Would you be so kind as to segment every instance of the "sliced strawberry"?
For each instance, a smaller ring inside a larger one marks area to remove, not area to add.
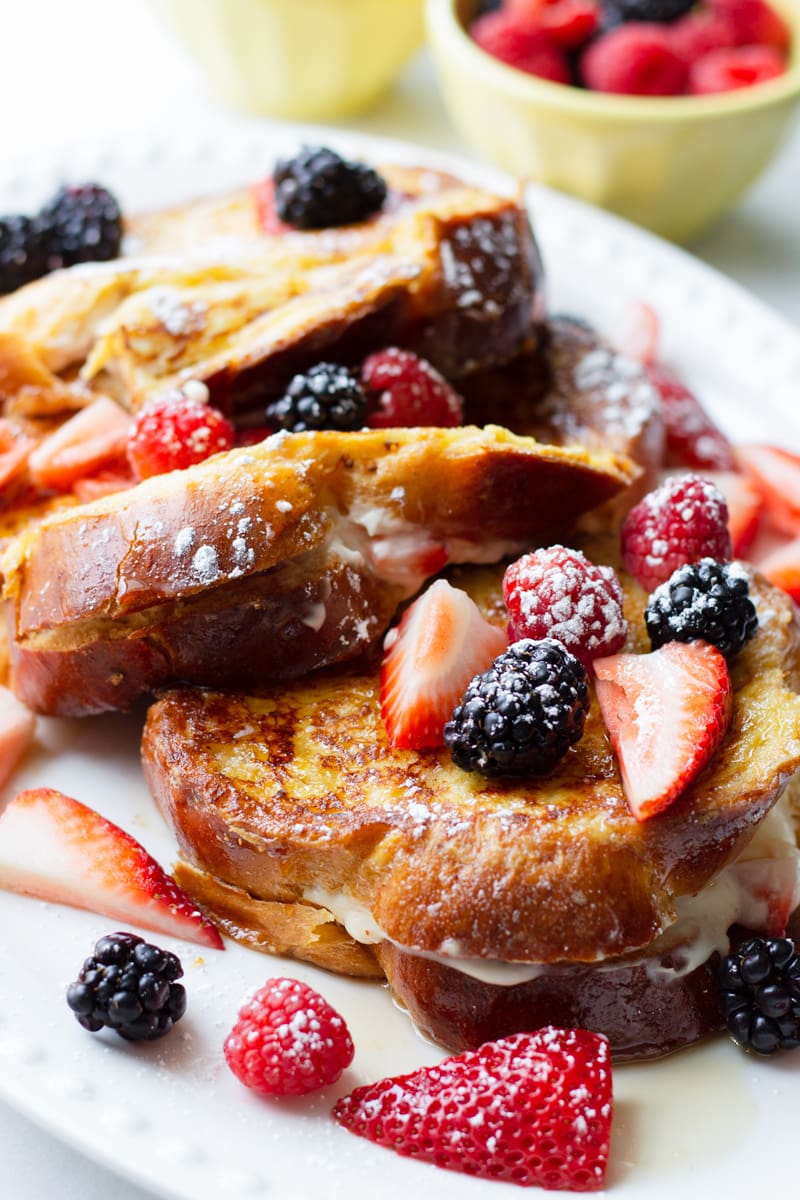
[[[218,949],[224,948],[218,932],[187,895],[134,838],[87,806],[51,788],[39,788],[21,792],[0,815],[0,886],[8,890],[98,913],[116,920]]]
[[[786,450],[766,445],[737,446],[736,457],[739,466],[750,478],[764,500],[767,515],[774,526],[781,532],[793,537],[800,535],[800,457]]]
[[[621,654],[595,660],[596,690],[602,716],[619,762],[625,794],[634,817],[640,822],[664,810],[694,781],[713,756],[728,729],[732,715],[732,687],[725,658],[716,648],[699,641],[686,644],[673,641],[648,654]]]
[[[727,869],[740,890],[740,905],[736,920],[747,929],[771,937],[784,937],[790,916],[800,900],[800,889],[798,885],[798,861],[795,855],[782,857],[764,857],[736,862]]]
[[[439,1167],[524,1186],[587,1191],[602,1187],[608,1158],[613,1098],[609,1046],[604,1036],[579,1029],[567,1030],[545,1027],[533,1032],[510,1036],[414,1072],[361,1087],[337,1101],[333,1116],[345,1129],[403,1155],[434,1163]]]
[[[659,393],[666,437],[666,465],[729,470],[734,467],[733,449],[728,439],[710,418],[695,395],[671,369],[657,365],[648,367],[648,376]]]
[[[39,487],[61,491],[68,491],[77,479],[94,474],[110,463],[124,461],[132,421],[121,407],[108,397],[101,396],[78,412],[42,441],[29,457],[29,468],[32,480]]]
[[[800,536],[766,554],[757,564],[759,571],[775,586],[787,593],[796,603],[800,604]]]
[[[763,497],[748,476],[736,471],[704,471],[703,476],[715,484],[725,498],[728,508],[728,522],[731,535],[733,556],[737,558],[746,557],[752,547],[759,530],[764,509]]]
[[[629,326],[623,342],[623,348],[626,354],[649,368],[657,362],[660,336],[660,320],[656,311],[645,302],[639,301],[632,305],[629,314]]]
[[[136,481],[131,470],[124,466],[114,470],[110,469],[101,471],[94,475],[76,480],[73,485],[72,490],[81,502],[87,502],[108,495],[125,490],[135,485]]]
[[[293,227],[286,224],[278,217],[275,205],[275,185],[272,177],[266,177],[252,185],[250,192],[255,209],[258,225],[261,231],[268,235],[277,235],[291,232]]]
[[[486,621],[472,599],[464,591],[454,588],[446,580],[437,580],[407,609],[399,625],[386,635],[381,676],[381,712],[392,746],[408,748],[437,747],[443,745],[443,729],[472,677],[486,669],[496,657],[506,649],[508,642],[505,632]]]
[[[36,439],[15,433],[11,425],[7,420],[0,418],[0,492],[19,475],[37,444]]]
[[[7,688],[0,685],[0,786],[5,784],[33,738],[35,727],[35,715]]]

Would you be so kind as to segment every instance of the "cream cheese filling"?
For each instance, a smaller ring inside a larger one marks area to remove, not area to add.
[[[724,956],[729,948],[728,930],[735,922],[755,931],[768,929],[770,909],[791,911],[800,904],[800,858],[792,813],[792,799],[788,790],[763,821],[741,855],[698,894],[676,900],[676,919],[660,936],[665,948],[661,954],[648,947],[623,959],[610,959],[584,964],[546,964],[463,957],[455,938],[444,941],[439,952],[424,952],[395,943],[402,950],[449,967],[490,985],[514,986],[554,972],[573,970],[582,965],[587,969],[604,971],[625,970],[642,963],[651,979],[664,982],[686,976],[706,962],[715,951]],[[390,940],[365,906],[346,894],[315,887],[305,891],[304,899],[329,910],[354,940],[368,945]]]

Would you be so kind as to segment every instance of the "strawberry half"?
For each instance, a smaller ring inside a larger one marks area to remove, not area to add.
[[[800,457],[780,448],[762,445],[738,446],[736,452],[737,462],[763,497],[767,516],[776,529],[792,537],[800,536]]]
[[[386,1079],[358,1089],[338,1101],[333,1117],[350,1131],[404,1155],[434,1163],[439,1167],[526,1186],[585,1191],[601,1188],[607,1164],[613,1102],[609,1047],[604,1036],[582,1030],[563,1030],[546,1027],[533,1032],[513,1035],[406,1075]]]
[[[640,822],[663,811],[693,782],[711,759],[728,730],[732,716],[732,686],[726,662],[721,652],[703,641],[688,643],[670,642],[650,654],[621,654],[595,660],[596,692],[603,720],[619,762],[624,790],[633,816]]]
[[[131,418],[117,403],[105,396],[100,396],[43,439],[30,455],[28,463],[32,481],[39,487],[61,491],[68,491],[78,479],[92,475],[112,463],[124,464],[126,447],[131,427]]]
[[[406,610],[398,626],[388,632],[385,641],[381,677],[381,711],[391,746],[415,749],[442,746],[443,729],[472,677],[485,670],[509,645],[506,633],[486,621],[470,596],[443,580],[437,580]]]
[[[725,498],[728,508],[728,523],[731,535],[733,557],[738,558],[747,556],[759,531],[764,510],[764,501],[762,495],[748,476],[736,471],[704,471],[702,476],[714,483]]]
[[[123,922],[218,949],[225,948],[217,931],[188,896],[133,837],[89,807],[51,788],[39,788],[21,792],[0,815],[0,888],[91,911]]]
[[[757,562],[758,570],[771,583],[788,594],[796,603],[800,604],[800,536],[768,553]]]

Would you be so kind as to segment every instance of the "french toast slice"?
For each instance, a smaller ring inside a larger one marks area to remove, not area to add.
[[[731,664],[736,703],[731,730],[708,768],[666,812],[641,824],[632,817],[596,703],[592,705],[583,737],[548,777],[519,781],[490,780],[454,767],[446,750],[391,750],[380,718],[378,664],[361,662],[250,697],[184,688],[166,693],[148,712],[143,741],[143,764],[151,793],[176,832],[182,856],[180,880],[230,933],[261,947],[306,958],[304,934],[290,924],[293,913],[306,921],[309,904],[332,914],[379,961],[392,987],[425,1031],[455,1050],[543,1021],[586,1025],[608,1034],[619,1057],[646,1056],[674,1049],[718,1026],[711,944],[689,970],[671,970],[672,962],[691,955],[675,922],[686,899],[701,895],[748,844],[800,763],[798,617],[791,602],[754,573],[751,591],[760,616],[760,630]],[[501,569],[475,567],[454,573],[489,619],[503,624]],[[648,648],[642,617],[646,597],[636,583],[624,579],[630,650]],[[610,560],[599,538],[586,547],[594,562]],[[283,904],[283,928],[271,930],[269,909]],[[327,965],[315,942],[313,961]]]
[[[3,593],[11,639],[11,686],[32,709],[54,715],[78,715],[128,707],[143,693],[176,681],[251,688],[349,658],[377,643],[400,602],[448,562],[494,561],[572,522],[628,485],[632,464],[618,456],[543,445],[496,427],[279,434],[250,448],[223,453],[186,470],[154,477],[130,489],[48,517],[10,542],[2,559]]]
[[[391,191],[382,213],[357,225],[308,233],[280,227],[269,233],[259,224],[256,196],[251,190],[131,221],[131,241],[142,256],[58,271],[0,300],[0,331],[22,335],[50,370],[80,369],[85,381],[95,381],[128,407],[137,408],[153,394],[191,378],[208,384],[213,403],[235,416],[257,408],[282,390],[293,374],[326,355],[353,362],[385,344],[402,344],[424,356],[451,378],[510,359],[535,344],[534,312],[539,300],[541,264],[525,210],[518,201],[484,192],[436,172],[383,167]]]

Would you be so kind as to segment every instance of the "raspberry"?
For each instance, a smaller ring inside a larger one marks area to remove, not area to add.
[[[545,34],[554,44],[566,50],[577,49],[589,40],[598,29],[600,18],[600,6],[597,0],[508,0],[507,11],[513,14],[532,31],[537,30]]]
[[[147,404],[138,415],[127,448],[128,458],[135,474],[139,480],[178,469],[182,469],[202,461],[216,453],[231,449],[234,443],[234,430],[229,422],[219,411],[179,390],[168,394]]]
[[[686,65],[673,49],[669,29],[642,22],[630,22],[612,29],[598,38],[582,55],[580,65],[583,80],[587,87],[600,92],[636,95],[675,95],[684,91],[687,75]]]
[[[772,47],[764,45],[750,45],[712,51],[690,66],[688,91],[694,95],[715,94],[752,86],[778,77],[786,71],[786,64],[781,53]]]
[[[720,13],[704,7],[699,7],[671,25],[672,47],[689,68],[697,60],[712,51],[733,46],[735,40],[733,30],[729,21]]]
[[[542,31],[532,28],[511,13],[501,10],[478,18],[470,27],[470,36],[487,53],[508,65],[530,74],[556,82],[567,84],[571,83],[571,73],[566,57]]]
[[[728,507],[722,493],[709,481],[695,475],[688,474],[670,478],[633,508],[626,518],[621,531],[623,564],[648,593],[667,580],[678,567],[708,557],[722,561],[731,559],[732,549],[728,521]]]
[[[286,978],[275,978],[267,981],[242,1007],[233,1028],[224,1043],[224,1053],[229,1066],[242,1083],[255,1090],[272,1096],[303,1095],[335,1082],[353,1059],[354,1047],[344,1020],[325,999],[303,982]]]
[[[607,1164],[612,1113],[612,1082],[608,1042],[603,1036],[583,1030],[564,1030],[546,1027],[533,1032],[513,1035],[408,1074],[361,1087],[336,1102],[333,1117],[348,1130],[403,1155],[430,1162],[447,1169],[524,1186],[585,1191],[601,1188]]]
[[[732,34],[734,44],[739,46],[766,45],[771,46],[785,55],[789,52],[791,44],[791,34],[790,29],[783,17],[769,4],[762,0],[708,0],[711,11],[727,22]]]
[[[507,567],[503,582],[504,597],[510,615],[509,636],[511,640],[553,638],[562,643],[587,669],[594,658],[616,653],[625,642],[627,627],[622,608],[622,589],[612,567],[594,565],[579,551],[556,545],[524,556]]]
[[[732,445],[706,413],[697,398],[673,372],[661,366],[647,367],[648,377],[658,391],[666,435],[666,465],[731,471],[735,467]]]
[[[361,382],[373,406],[368,418],[369,427],[376,428],[423,426],[453,427],[463,423],[463,401],[442,376],[425,360],[406,350],[391,347],[369,356],[361,368]]]

